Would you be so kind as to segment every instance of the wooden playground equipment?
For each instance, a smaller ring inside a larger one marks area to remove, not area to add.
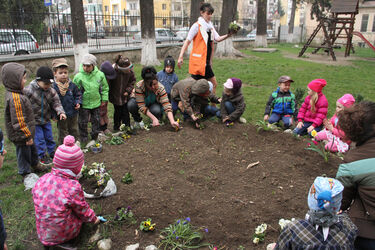
[[[298,56],[300,57],[304,54],[308,47],[316,48],[312,53],[315,54],[321,49],[323,49],[330,54],[333,60],[336,61],[336,57],[333,49],[338,38],[344,39],[345,43],[345,57],[349,56],[351,49],[354,54],[354,49],[352,43],[353,32],[355,20],[355,17],[358,13],[358,4],[359,0],[333,0],[331,9],[330,10],[330,16],[326,17],[321,15],[316,17],[319,23],[309,38],[300,52]],[[317,34],[322,28],[323,34],[323,41],[320,45],[316,46],[311,44]]]

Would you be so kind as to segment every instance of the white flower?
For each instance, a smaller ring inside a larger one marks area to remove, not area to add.
[[[91,176],[91,175],[95,175],[93,174],[95,173],[93,169],[92,169],[87,173]]]
[[[292,220],[282,219],[281,220],[280,218],[279,223],[281,230],[285,228],[287,225],[288,224],[296,219],[294,218],[290,219]]]
[[[265,232],[267,228],[267,224],[264,223],[260,225],[255,229],[255,234],[261,234]]]
[[[235,19],[233,23],[236,24],[236,20]]]
[[[254,245],[255,244],[258,244],[260,240],[258,237],[255,237],[253,240]]]

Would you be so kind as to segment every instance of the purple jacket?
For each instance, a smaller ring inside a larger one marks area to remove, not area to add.
[[[305,99],[304,102],[301,107],[300,106],[299,112],[297,117],[298,121],[312,122],[314,127],[318,127],[322,124],[324,119],[326,118],[328,110],[328,102],[326,98],[322,92],[321,91],[318,95],[318,99],[315,105],[315,113],[312,113],[311,108],[310,102],[310,98],[309,94]]]
[[[35,210],[36,223],[37,233],[39,238],[43,245],[50,246],[60,244],[76,237],[79,233],[83,222],[96,222],[96,215],[85,200],[82,188],[77,179],[68,173],[53,167],[51,172],[42,176],[37,182],[32,191]]]

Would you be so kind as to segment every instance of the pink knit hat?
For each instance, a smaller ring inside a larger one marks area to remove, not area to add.
[[[75,140],[73,136],[69,135],[64,138],[64,143],[58,147],[55,153],[53,161],[55,169],[56,168],[69,169],[73,171],[76,175],[77,174],[79,173],[84,162],[84,155],[81,149],[75,144]]]
[[[355,101],[355,98],[350,94],[346,94],[342,96],[342,97],[337,100],[337,102],[341,103],[344,107],[349,107],[353,105]]]
[[[318,93],[320,93],[324,87],[327,84],[326,80],[322,79],[315,79],[309,83],[308,86],[310,89]]]

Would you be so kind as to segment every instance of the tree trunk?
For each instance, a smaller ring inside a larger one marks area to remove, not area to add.
[[[87,38],[87,32],[85,22],[83,6],[82,0],[70,0],[71,16],[72,21],[73,45],[75,65],[75,72],[79,72],[79,66],[82,60],[83,56],[89,53]]]
[[[266,33],[267,27],[267,0],[257,0],[257,30],[255,42],[255,46],[258,47],[267,47],[267,31]]]
[[[288,35],[288,42],[293,42],[293,36],[294,26],[295,16],[297,0],[292,0],[292,5],[291,14],[289,22]]]
[[[237,5],[238,1],[236,0],[227,0],[222,2],[222,13],[220,22],[220,26],[219,35],[223,35],[228,33],[228,28],[230,23],[235,20],[237,8]],[[219,43],[217,43],[216,55],[219,57],[230,57],[238,55],[238,56],[242,54],[241,53],[233,47],[233,41],[231,36],[224,41]]]
[[[155,30],[153,0],[140,0],[141,27],[142,48],[141,57],[141,64],[145,66],[156,65],[161,65],[157,58],[156,47]]]
[[[197,21],[200,16],[200,7],[202,0],[191,0],[190,17],[190,22],[189,27],[190,27]]]

